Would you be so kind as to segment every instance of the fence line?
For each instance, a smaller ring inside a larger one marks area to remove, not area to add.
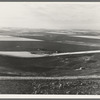
[[[0,76],[0,80],[58,80],[71,79],[96,79],[100,78],[100,76],[95,75],[91,75],[89,76],[71,76],[57,77],[31,77],[27,76],[29,77],[25,76],[27,77],[17,76]]]

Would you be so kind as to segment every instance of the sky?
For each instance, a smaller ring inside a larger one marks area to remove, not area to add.
[[[0,2],[0,27],[15,27],[24,28],[28,28],[41,29],[39,28],[48,29],[100,29],[100,3],[93,2],[87,3],[80,3],[74,2],[76,3],[60,2]]]

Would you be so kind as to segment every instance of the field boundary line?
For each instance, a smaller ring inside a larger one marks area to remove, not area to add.
[[[95,75],[91,75],[89,76],[71,76],[57,77],[34,77],[30,76],[32,77],[27,76],[29,77],[25,76],[0,76],[0,80],[57,80],[70,79],[99,79],[100,77],[100,76]]]

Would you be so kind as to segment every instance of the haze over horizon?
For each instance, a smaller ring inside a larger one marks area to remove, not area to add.
[[[100,8],[100,3],[76,3],[58,2],[0,2],[0,27],[13,27],[26,28],[43,29],[95,29],[99,30],[100,28],[100,12],[99,14]]]

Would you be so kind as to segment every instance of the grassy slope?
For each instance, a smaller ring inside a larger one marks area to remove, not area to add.
[[[93,95],[100,94],[100,79],[91,79],[85,80],[87,79],[80,80],[82,79],[78,79],[76,80],[37,80],[29,81],[31,80],[27,81],[29,80],[24,81],[23,79],[22,81],[20,80],[21,81],[16,80],[18,81],[14,80],[13,81],[9,80],[11,81],[7,80],[3,81],[2,79],[0,82],[0,93],[3,94],[68,94],[66,95],[70,94],[69,95],[75,94],[73,95],[78,94],[76,95],[81,94],[91,94]]]

